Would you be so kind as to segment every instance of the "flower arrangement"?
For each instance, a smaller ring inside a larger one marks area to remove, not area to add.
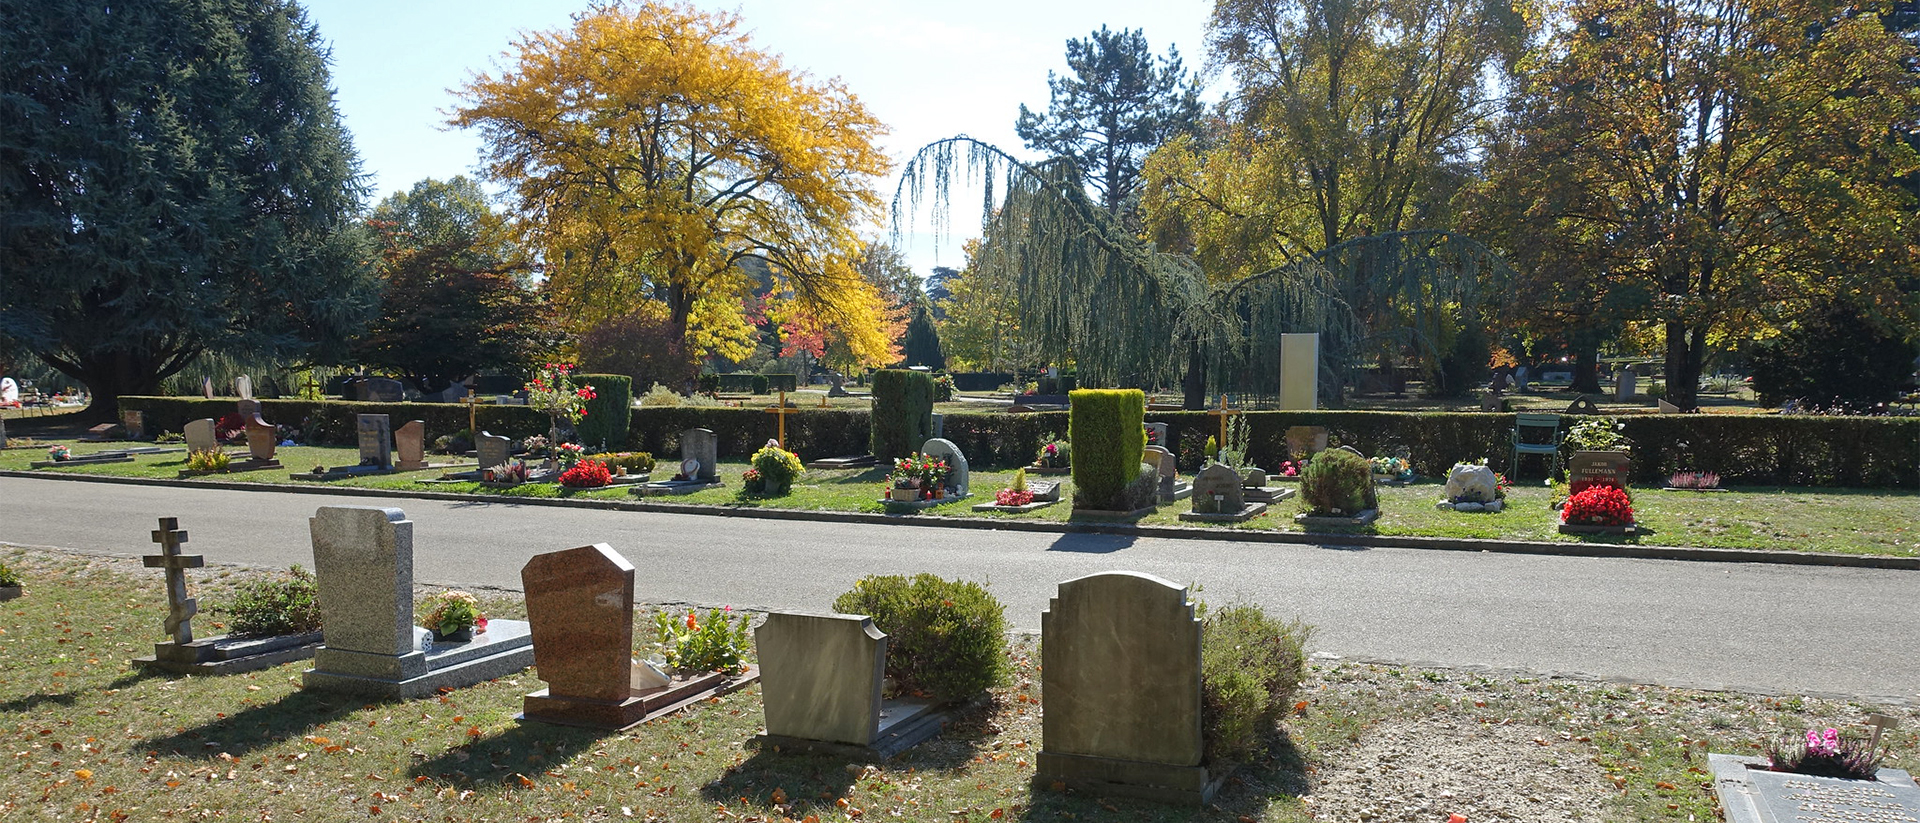
[[[235,411],[222,416],[215,422],[216,438],[221,441],[230,441],[243,437],[245,430],[245,420]]]
[[[1159,430],[1153,427],[1144,427],[1145,435],[1145,444],[1149,446],[1159,446],[1164,445],[1159,442]]]
[[[533,435],[521,440],[521,448],[527,455],[535,457],[544,457],[548,455],[550,442],[545,435]]]
[[[54,444],[48,448],[48,456],[51,461],[62,462],[70,460],[72,456],[70,448],[63,444]]]
[[[950,470],[944,460],[920,454],[896,459],[894,470],[889,476],[894,488],[920,488],[929,491],[938,486],[944,481]]]
[[[655,613],[656,629],[666,662],[675,670],[687,674],[717,671],[736,673],[744,671],[749,638],[749,617],[743,614],[735,616],[731,608],[709,610],[704,621],[699,620],[693,610],[687,611],[683,619],[664,611]]]
[[[1368,459],[1371,470],[1374,475],[1388,478],[1395,481],[1404,482],[1412,481],[1414,474],[1413,470],[1407,459],[1396,456],[1379,456]]]
[[[1684,471],[1674,473],[1670,478],[1667,484],[1668,488],[1701,490],[1718,489],[1720,485],[1720,477],[1717,473],[1700,471]]]
[[[432,596],[424,604],[429,611],[423,622],[426,628],[433,630],[438,638],[449,638],[469,630],[484,632],[488,621],[480,611],[477,599],[471,594],[463,591],[449,590]]]
[[[1071,443],[1066,440],[1050,440],[1041,446],[1036,459],[1036,465],[1042,468],[1053,469],[1066,469],[1071,467]]]
[[[516,460],[482,471],[482,479],[487,482],[502,483],[525,483],[529,477],[529,468],[524,461]]]
[[[1564,442],[1572,451],[1604,451],[1631,452],[1632,442],[1623,433],[1625,426],[1624,422],[1615,422],[1600,418],[1588,418],[1571,426]]]
[[[581,460],[562,472],[558,479],[561,485],[571,488],[598,488],[611,484],[611,473],[605,463],[597,460]]]
[[[1766,754],[1771,771],[1841,778],[1871,780],[1877,773],[1880,755],[1873,750],[1870,742],[1841,737],[1835,728],[1826,728],[1823,732],[1808,728],[1803,737],[1787,734],[1777,743],[1767,746]]]
[[[1030,490],[1008,488],[997,491],[995,497],[997,505],[1018,507],[1028,505],[1033,502],[1033,494]]]
[[[196,472],[214,473],[227,471],[231,462],[231,457],[223,451],[218,448],[214,449],[190,451],[186,463],[188,470]]]
[[[743,476],[743,485],[749,493],[782,495],[790,493],[793,481],[804,474],[804,467],[796,454],[783,448],[777,440],[770,439],[751,458],[752,467],[749,471],[754,477]]]
[[[1561,522],[1570,525],[1631,526],[1635,521],[1630,498],[1625,490],[1615,486],[1605,485],[1593,485],[1571,495],[1563,506]]]
[[[556,447],[554,451],[556,457],[565,465],[572,465],[581,459],[585,453],[584,447],[576,443],[563,442]]]
[[[571,378],[575,367],[571,364],[546,363],[525,387],[529,406],[547,414],[550,419],[549,440],[558,441],[559,421],[564,418],[570,425],[576,424],[587,414],[586,401],[598,397],[592,385],[576,385]]]
[[[1279,465],[1277,469],[1277,476],[1292,478],[1297,478],[1305,467],[1307,463],[1307,459],[1303,458],[1297,461],[1293,460],[1283,460]]]

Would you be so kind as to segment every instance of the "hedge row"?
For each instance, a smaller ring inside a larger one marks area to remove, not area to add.
[[[886,369],[873,373],[872,402],[871,453],[885,461],[914,454],[933,435],[931,414],[934,401],[934,381],[929,374],[906,370]]]
[[[1920,418],[1892,418],[1698,415],[1639,415],[1616,418],[1635,445],[1635,482],[1652,484],[1683,468],[1716,471],[1726,484],[1920,488]],[[1285,430],[1296,425],[1326,426],[1334,445],[1351,445],[1370,456],[1405,448],[1417,472],[1438,477],[1455,462],[1486,457],[1498,470],[1508,470],[1513,414],[1301,411],[1249,413],[1251,462],[1271,469],[1286,457]],[[745,458],[775,434],[774,416],[759,408],[649,407],[632,411],[626,448],[676,456],[679,431],[700,426],[716,431],[722,456]],[[1029,464],[1046,436],[1068,433],[1067,412],[1025,414],[949,414],[944,417],[944,437],[955,442],[975,467],[1000,468]],[[390,413],[397,426],[412,418],[426,420],[429,439],[466,428],[467,408],[460,404],[263,400],[263,415],[271,422],[295,426],[308,419],[320,420],[318,443],[353,444],[355,414]],[[803,410],[788,415],[788,446],[808,459],[869,452],[869,414],[863,411]],[[148,433],[183,431],[186,420],[220,417],[235,410],[233,399],[124,397],[123,408],[145,410]],[[1146,420],[1167,423],[1184,472],[1197,471],[1206,437],[1218,431],[1218,419],[1203,412],[1153,412]],[[516,438],[545,432],[546,417],[523,406],[480,405],[477,410],[480,428]],[[1544,473],[1535,461],[1523,473],[1530,478]],[[1562,431],[1579,418],[1565,416]]]
[[[632,397],[632,376],[611,374],[578,374],[573,381],[578,385],[594,386],[596,398],[586,402],[586,413],[577,425],[578,441],[591,452],[619,451],[627,439],[631,424]]]
[[[1129,510],[1126,499],[1127,487],[1140,475],[1141,459],[1145,444],[1143,421],[1145,397],[1138,389],[1075,390],[1070,396],[1069,435],[1072,445],[1072,472],[1075,507],[1114,510]]]

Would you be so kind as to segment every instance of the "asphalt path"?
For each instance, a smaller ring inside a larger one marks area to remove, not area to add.
[[[1920,620],[1914,595],[1920,572],[1759,564],[1567,557],[1407,549],[1304,546],[887,525],[848,524],[489,503],[143,486],[0,477],[0,542],[127,555],[147,554],[156,517],[176,515],[208,562],[269,566],[312,565],[307,520],[319,506],[357,505],[401,508],[415,524],[415,569],[419,582],[519,589],[519,569],[533,553],[606,542],[637,566],[637,598],[649,603],[821,611],[864,574],[925,572],[987,582],[1017,629],[1035,631],[1057,582],[1107,570],[1132,570],[1205,587],[1200,596],[1213,604],[1257,603],[1278,617],[1298,617],[1315,627],[1311,651],[1356,659],[1579,676],[1689,687],[1920,701]]]

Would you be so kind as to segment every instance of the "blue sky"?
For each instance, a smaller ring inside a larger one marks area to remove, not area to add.
[[[700,8],[737,11],[761,48],[781,54],[788,66],[821,77],[839,77],[892,131],[882,145],[899,163],[928,142],[964,132],[1025,156],[1012,127],[1020,104],[1045,109],[1048,71],[1065,72],[1064,41],[1099,28],[1141,28],[1157,53],[1175,44],[1190,70],[1204,64],[1204,23],[1212,3],[1201,0],[894,2],[887,0],[746,0],[737,3],[698,1]],[[445,112],[455,103],[451,92],[475,72],[499,68],[503,51],[520,33],[562,28],[586,0],[306,0],[308,14],[332,49],[334,82],[340,108],[379,198],[424,178],[472,174],[479,142],[472,133],[444,128]],[[906,252],[922,274],[937,261],[924,214]],[[953,238],[977,235],[977,209],[956,208]],[[938,263],[956,266],[962,258],[956,241],[936,250]],[[956,204],[969,202],[967,195],[956,191]],[[879,184],[890,195],[894,178]]]

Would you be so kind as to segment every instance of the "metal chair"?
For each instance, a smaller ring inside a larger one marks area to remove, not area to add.
[[[1558,477],[1560,470],[1560,414],[1516,414],[1516,424],[1512,433],[1513,450],[1510,464],[1510,473],[1517,477],[1522,455],[1533,454],[1548,456],[1549,461],[1549,479]],[[1528,434],[1539,433],[1530,438]]]

